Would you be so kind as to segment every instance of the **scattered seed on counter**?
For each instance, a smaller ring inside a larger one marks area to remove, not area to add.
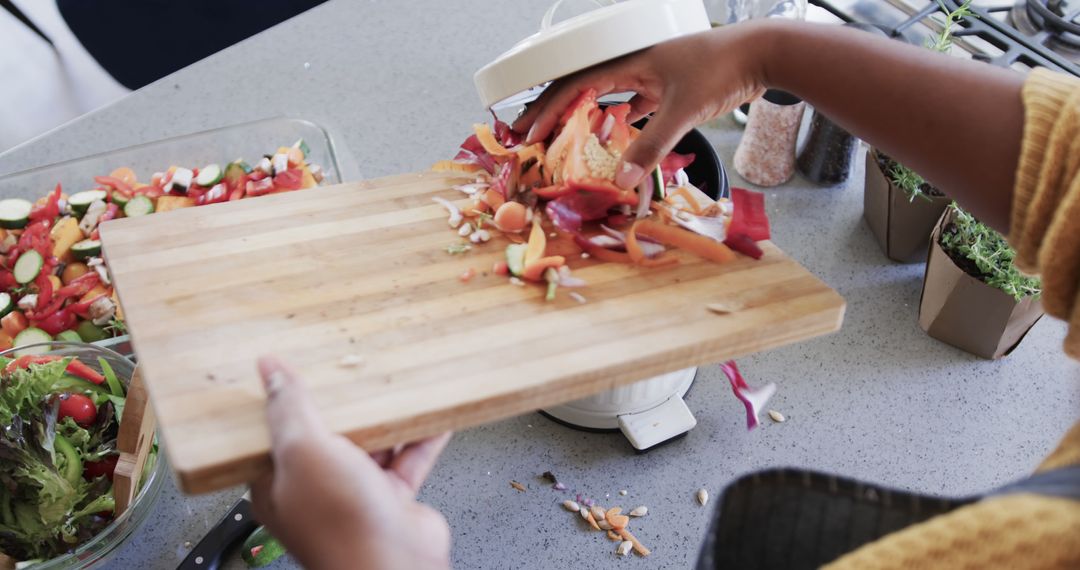
[[[461,237],[468,237],[473,233],[473,228],[470,223],[466,222],[458,229],[458,235]]]
[[[775,410],[769,410],[768,413],[769,417],[776,423],[782,423],[786,421],[785,416],[781,413]]]
[[[620,490],[618,495],[625,496],[629,493],[628,492],[627,490]]]
[[[648,512],[648,508],[644,506],[639,506],[630,511],[629,515],[633,517],[640,517],[645,516]]]
[[[587,508],[582,508],[578,511],[583,520],[591,521],[591,516]]]
[[[585,297],[579,293],[574,291],[568,293],[569,297],[574,300],[580,304],[585,304],[587,301]]]
[[[338,365],[343,368],[354,368],[364,363],[365,360],[363,356],[356,354],[350,354],[344,356],[339,360]]]
[[[516,481],[511,480],[513,481],[510,481],[510,486],[520,492],[526,492],[526,487],[522,484]]]
[[[600,505],[594,505],[590,507],[590,511],[594,518],[598,520],[604,520],[605,516],[605,511]]]
[[[705,506],[709,499],[709,494],[706,489],[702,488],[697,491],[696,496],[697,500],[701,506]]]
[[[625,556],[629,554],[633,548],[633,544],[630,540],[626,540],[619,543],[616,549],[616,554],[619,556]]]
[[[737,301],[729,300],[727,301],[714,302],[706,305],[706,308],[711,312],[718,314],[731,314],[742,310],[745,308],[745,304]]]
[[[558,490],[566,490],[567,488],[565,485],[560,482],[556,482],[553,486],[553,489]]]
[[[580,512],[580,505],[576,502],[571,500],[567,500],[563,502],[563,506],[569,511],[574,512]]]
[[[606,520],[599,520],[596,525],[601,529],[606,531],[609,530],[613,530],[614,528],[612,524]]]

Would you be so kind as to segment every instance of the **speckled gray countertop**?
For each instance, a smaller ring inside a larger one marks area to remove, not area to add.
[[[1061,355],[1064,326],[1047,318],[1039,322],[1016,352],[998,363],[979,360],[926,336],[915,324],[923,266],[895,265],[884,258],[861,219],[862,165],[846,187],[816,188],[799,179],[767,193],[776,243],[845,296],[848,306],[844,328],[837,334],[740,360],[741,367],[752,383],[776,382],[780,388],[769,407],[782,411],[789,420],[747,433],[743,410],[715,365],[702,368],[687,400],[700,424],[685,438],[644,455],[635,455],[622,435],[573,432],[534,413],[457,434],[420,496],[445,514],[453,531],[453,561],[456,568],[652,567],[685,568],[692,566],[710,511],[696,505],[693,492],[704,486],[716,496],[738,474],[771,466],[797,466],[844,474],[887,485],[935,494],[973,494],[1029,472],[1080,415],[1080,366]],[[326,125],[351,165],[347,171],[369,177],[419,170],[453,153],[473,122],[486,118],[470,81],[473,71],[535,28],[548,2],[334,0],[0,156],[0,174],[142,142],[270,116],[299,116]],[[109,565],[118,568],[172,569],[186,554],[185,541],[195,542],[229,507],[239,490],[189,499],[169,485],[153,513]],[[594,497],[627,507],[647,504],[651,514],[633,523],[637,536],[654,550],[650,559],[615,559],[612,544],[598,533],[588,533],[557,505],[566,497],[537,479],[547,469]],[[741,132],[726,119],[704,130],[728,164]],[[511,478],[528,484],[527,494],[509,488]]]

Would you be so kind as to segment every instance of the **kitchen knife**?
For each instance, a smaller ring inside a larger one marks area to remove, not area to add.
[[[217,570],[232,547],[244,540],[259,526],[253,515],[250,499],[250,493],[245,493],[222,519],[214,526],[194,548],[179,566],[177,570]]]

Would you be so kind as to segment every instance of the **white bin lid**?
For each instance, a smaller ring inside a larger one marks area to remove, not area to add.
[[[483,105],[490,108],[511,98],[518,104],[535,97],[546,83],[586,68],[654,45],[670,39],[707,30],[710,23],[702,0],[627,0],[619,2],[593,0],[600,4],[610,4],[552,25],[551,19],[562,0],[558,0],[550,9],[542,22],[540,31],[525,39],[475,73],[474,81]]]

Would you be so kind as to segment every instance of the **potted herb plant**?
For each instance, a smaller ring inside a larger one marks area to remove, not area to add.
[[[864,193],[864,218],[886,256],[895,261],[906,263],[920,262],[926,259],[930,232],[950,202],[942,192],[928,183],[918,174],[876,149],[871,149],[867,154]],[[927,47],[937,52],[946,53],[951,49],[954,28],[963,18],[972,14],[968,0],[955,10],[946,12],[942,31]]]
[[[947,208],[932,233],[919,311],[919,324],[930,336],[981,357],[995,359],[1009,354],[1044,313],[1039,299],[1041,283],[1038,278],[1022,274],[1013,264],[1015,252],[1000,234],[979,222],[954,204]]]

